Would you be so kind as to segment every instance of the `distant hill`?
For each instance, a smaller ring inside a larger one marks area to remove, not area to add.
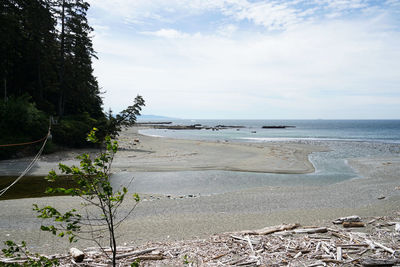
[[[144,114],[137,117],[138,122],[139,121],[146,121],[163,120],[173,120],[178,118],[167,117],[165,116],[155,115],[150,115]]]

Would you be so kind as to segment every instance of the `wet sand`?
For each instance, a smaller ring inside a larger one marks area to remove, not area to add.
[[[164,196],[142,196],[143,200],[136,209],[134,213],[119,229],[120,244],[142,244],[148,241],[190,239],[207,236],[216,233],[260,228],[281,223],[300,223],[304,225],[325,223],[334,218],[350,215],[371,216],[384,216],[398,211],[400,204],[400,157],[393,158],[363,158],[349,160],[349,164],[358,172],[360,177],[331,185],[319,186],[305,186],[263,187],[235,192],[190,198],[181,198],[171,199]],[[48,198],[9,200],[0,201],[1,208],[0,227],[0,240],[26,241],[36,251],[50,253],[67,251],[68,243],[38,230],[42,221],[36,218],[32,210],[32,202],[41,206],[49,204],[63,209],[79,206],[79,199],[70,197],[52,197]],[[120,170],[134,168],[125,161],[118,161],[126,155],[132,155],[134,159],[140,161],[143,168],[153,166],[157,163],[164,163],[163,168],[185,160],[184,153],[201,153],[202,149],[207,150],[211,147],[224,148],[227,144],[195,145],[197,141],[174,140],[146,137],[140,137],[140,144],[134,146],[128,134],[120,137],[123,149],[117,159],[116,167]],[[259,152],[248,152],[254,146],[264,152],[274,150],[282,162],[292,162],[293,169],[299,172],[310,171],[310,163],[300,161],[311,151],[319,151],[325,149],[294,144],[289,146],[277,143],[266,145],[257,144],[249,146],[245,145],[228,149],[238,149],[253,155]],[[192,161],[187,159],[186,167],[195,169],[199,166],[212,169],[211,162],[198,162],[204,155]],[[272,169],[276,171],[291,170],[277,160],[278,166],[256,167],[263,170]],[[125,211],[134,203],[130,199],[122,206]],[[91,243],[81,242],[73,246],[83,247],[94,245]],[[235,161],[223,158],[224,168]],[[174,149],[176,154],[168,156],[168,149]],[[179,148],[174,146],[179,143],[184,145]],[[284,156],[282,151],[292,151]],[[247,163],[239,166],[252,166]],[[215,156],[213,164],[218,163]],[[248,160],[255,164],[256,160]],[[151,158],[158,155],[156,159]]]
[[[282,144],[278,143],[260,144],[250,144],[226,142],[197,141],[161,138],[139,135],[136,126],[122,132],[118,139],[120,148],[113,163],[113,172],[128,171],[140,171],[144,172],[165,171],[219,170],[278,173],[310,173],[314,171],[314,166],[308,161],[308,155],[313,152],[326,151],[326,147],[298,144]],[[74,158],[82,153],[87,153],[89,149],[83,150],[64,151],[42,156],[40,160],[30,173],[30,175],[47,175],[51,169],[56,169],[59,162],[69,165],[80,163]],[[29,163],[30,158],[0,161],[0,176],[9,175],[19,175]],[[94,153],[98,150],[91,149],[89,153]]]

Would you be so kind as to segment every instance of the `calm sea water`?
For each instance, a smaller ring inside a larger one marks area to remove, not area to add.
[[[281,174],[216,171],[155,172],[147,173],[120,173],[113,176],[115,184],[122,184],[131,177],[135,177],[131,190],[142,193],[153,193],[179,195],[196,194],[204,195],[237,191],[266,186],[305,186],[326,185],[340,182],[354,178],[362,178],[347,164],[347,160],[353,158],[376,157],[400,157],[400,120],[174,120],[173,124],[184,125],[200,124],[209,126],[224,125],[246,126],[241,130],[231,129],[215,131],[209,130],[158,130],[152,129],[139,131],[143,134],[163,137],[202,140],[214,140],[234,142],[269,142],[273,141],[305,143],[327,146],[331,148],[329,152],[312,153],[309,157],[317,171],[310,174]],[[285,125],[296,126],[296,128],[276,129],[261,129],[265,125]]]
[[[277,141],[304,140],[319,140],[358,141],[394,143],[400,143],[400,120],[174,120],[172,124],[181,125],[186,125],[199,124],[208,126],[227,125],[243,126],[247,128],[238,130],[234,129],[229,129],[216,131],[206,130],[170,130],[150,129],[141,131],[142,134],[175,138],[206,140],[224,140],[244,142]],[[295,126],[295,128],[277,129],[263,129],[260,127],[270,125],[284,125]]]

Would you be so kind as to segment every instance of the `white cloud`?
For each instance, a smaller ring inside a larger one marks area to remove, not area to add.
[[[247,5],[242,7],[236,14],[233,14],[237,19],[242,20],[247,19],[253,21],[257,25],[262,25],[270,30],[278,30],[285,29],[291,25],[296,24],[301,20],[299,13],[294,9],[289,7],[285,4],[275,4],[272,2],[263,2],[259,3],[247,3]]]
[[[159,37],[170,38],[183,38],[189,35],[182,32],[178,31],[174,29],[160,29],[160,30],[152,32],[146,31],[147,32],[142,32],[142,34],[155,36]]]
[[[180,117],[202,117],[221,114],[245,117],[263,116],[267,110],[277,115],[283,108],[288,115],[309,117],[319,110],[323,117],[336,117],[338,107],[345,108],[349,114],[361,109],[367,109],[383,103],[394,106],[400,103],[399,89],[400,79],[398,72],[400,68],[400,36],[398,32],[382,33],[385,21],[377,19],[371,24],[366,21],[334,21],[317,25],[306,25],[274,35],[235,33],[236,39],[221,35],[188,34],[172,29],[162,29],[148,34],[152,35],[152,39],[110,39],[100,36],[95,39],[95,48],[99,51],[100,59],[95,66],[96,74],[104,88],[108,90],[105,101],[106,105],[118,110],[127,105],[137,93],[142,94],[147,101],[146,113],[155,113]]]
[[[400,115],[400,77],[397,72],[400,67],[400,35],[390,9],[369,5],[370,1],[356,0],[319,0],[265,1],[233,0],[209,0],[133,1],[121,0],[97,1],[91,3],[98,8],[107,9],[126,20],[152,26],[147,30],[125,30],[124,34],[115,34],[111,24],[99,29],[102,20],[95,20],[96,36],[94,40],[95,49],[99,52],[100,61],[95,62],[95,72],[103,88],[107,90],[104,107],[119,110],[127,106],[138,93],[143,95],[147,102],[145,113],[168,115],[175,117],[273,118],[347,118],[351,115],[355,118],[380,118]],[[209,13],[220,15],[213,21],[203,21],[214,26],[213,31],[201,32],[202,20],[190,27],[184,23],[173,24],[169,22]],[[342,15],[353,10],[360,11],[358,16],[344,19]],[[399,1],[387,0],[386,5],[395,6]],[[248,24],[262,26],[266,31],[257,27],[251,28]],[[153,23],[148,20],[153,20],[164,23]]]
[[[379,5],[372,1],[364,0],[291,0],[284,1],[270,0],[251,1],[247,0],[154,0],[150,1],[146,0],[91,0],[91,5],[95,8],[102,10],[119,17],[127,22],[135,24],[145,24],[151,21],[157,21],[165,23],[175,23],[181,20],[212,12],[216,12],[223,16],[234,19],[238,21],[249,21],[257,25],[263,26],[269,30],[284,30],[294,25],[315,20],[315,16],[323,13],[325,17],[332,18],[336,18],[355,10],[365,10]],[[388,0],[380,4],[394,7],[399,4],[398,0]]]

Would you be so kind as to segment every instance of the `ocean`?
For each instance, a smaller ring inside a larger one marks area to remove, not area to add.
[[[279,174],[221,171],[200,171],[121,173],[115,175],[113,179],[116,184],[121,184],[133,175],[135,179],[131,189],[140,193],[183,195],[206,195],[232,192],[270,186],[318,186],[339,183],[346,180],[362,177],[347,164],[348,160],[353,158],[378,157],[400,157],[400,120],[172,120],[174,125],[188,125],[199,124],[209,126],[223,125],[230,126],[242,126],[246,128],[214,131],[210,130],[176,130],[152,129],[140,130],[141,134],[160,137],[200,140],[237,142],[287,142],[306,143],[330,147],[330,152],[322,152],[312,153],[309,157],[315,168],[316,172],[309,174]],[[261,126],[282,125],[295,126],[295,128],[277,129],[262,129]]]
[[[228,129],[216,131],[206,130],[169,130],[155,129],[141,130],[141,134],[183,139],[210,140],[224,140],[240,142],[290,141],[308,140],[321,141],[349,141],[370,142],[393,143],[400,143],[400,120],[171,120],[172,125],[188,125],[199,124],[212,127],[217,125],[236,126],[244,126],[245,128],[237,130],[235,129]],[[261,126],[272,126],[284,125],[289,126],[295,126],[295,128],[275,129],[262,129]]]

